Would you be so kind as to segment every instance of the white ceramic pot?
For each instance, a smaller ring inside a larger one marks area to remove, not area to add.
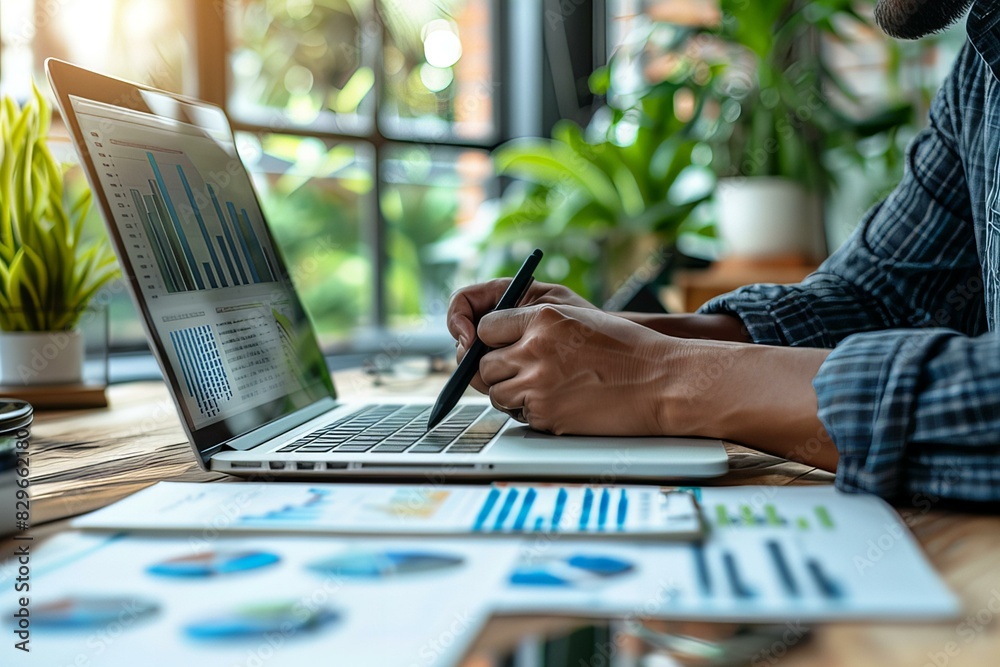
[[[817,253],[817,236],[821,231],[821,216],[818,198],[798,183],[786,179],[771,177],[721,178],[716,189],[716,211],[720,234],[728,256],[758,259],[781,256],[815,257]]]
[[[84,335],[78,331],[56,331],[52,332],[0,332],[0,385],[13,386],[55,384],[74,384],[82,382],[84,362]]]

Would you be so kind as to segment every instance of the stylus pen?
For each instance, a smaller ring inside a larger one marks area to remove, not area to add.
[[[429,431],[437,425],[452,411],[478,371],[480,360],[491,350],[482,341],[477,338],[441,392],[431,412],[427,427]],[[495,307],[494,311],[504,310],[517,307],[533,280],[533,274],[543,255],[541,250],[535,249],[522,265]]]

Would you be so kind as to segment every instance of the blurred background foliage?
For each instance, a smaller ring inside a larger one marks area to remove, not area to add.
[[[743,149],[731,147],[739,122],[761,115],[748,105],[775,102],[760,93],[742,100],[724,85],[726,72],[772,58],[773,45],[787,36],[747,22],[796,6],[807,53],[828,70],[808,75],[802,84],[810,91],[822,75],[822,91],[844,116],[831,141],[820,141],[823,169],[838,176],[828,195],[827,217],[833,248],[849,233],[865,209],[899,179],[903,146],[923,124],[929,99],[963,41],[963,29],[920,43],[894,43],[871,28],[872,0],[821,0],[801,4],[787,0],[654,0],[600,3],[606,19],[607,49],[594,47],[593,62],[611,62],[590,76],[590,86],[606,100],[576,125],[562,121],[548,139],[526,140],[498,151],[495,172],[489,150],[501,135],[501,102],[524,91],[503,81],[498,26],[508,19],[509,3],[485,0],[233,0],[213,4],[221,32],[208,38],[226,43],[218,60],[207,64],[198,45],[202,0],[62,0],[51,15],[42,0],[0,3],[0,88],[26,99],[32,78],[42,80],[42,60],[50,55],[178,92],[211,96],[198,77],[207,69],[230,82],[223,103],[241,130],[237,142],[260,190],[263,205],[325,345],[335,349],[362,338],[372,326],[409,329],[440,325],[443,306],[453,288],[473,280],[511,272],[536,243],[549,250],[540,275],[600,300],[631,270],[675,243],[689,255],[713,256],[712,207],[702,199]],[[116,286],[111,304],[113,344],[143,346],[144,335],[123,288]],[[913,114],[887,131],[873,132],[862,123],[881,109],[907,109]],[[753,55],[735,60],[713,43],[727,40]],[[803,70],[794,57],[781,72],[795,85]],[[78,171],[71,173],[70,192],[86,187]],[[96,211],[91,212],[88,229],[101,233]],[[752,76],[742,92],[764,91]]]
[[[700,12],[680,3],[640,24],[605,66],[591,76],[591,88],[608,100],[584,129],[569,121],[558,124],[550,139],[516,140],[495,152],[497,173],[518,179],[505,193],[493,232],[483,248],[493,247],[499,241],[518,244],[499,272],[513,272],[526,246],[536,244],[549,252],[542,277],[569,285],[593,301],[602,304],[627,277],[663,249],[669,256],[679,242],[686,251],[711,259],[715,256],[713,208],[708,202],[718,177],[776,176],[800,182],[837,204],[838,209],[868,207],[902,176],[904,147],[923,121],[923,112],[934,85],[901,86],[907,65],[924,62],[937,46],[933,39],[909,46],[883,39],[888,54],[883,76],[897,83],[874,96],[858,93],[856,75],[844,65],[843,52],[862,48],[876,32],[871,15],[875,0],[722,0],[718,3],[696,3]]]

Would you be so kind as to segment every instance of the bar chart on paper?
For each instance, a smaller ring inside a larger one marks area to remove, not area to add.
[[[715,504],[709,517],[716,527],[782,527],[803,530],[817,529],[832,530],[836,527],[830,511],[824,504],[803,507],[800,512],[792,514],[785,509],[779,510],[775,504],[770,502],[758,505],[747,503],[732,505],[724,503]]]

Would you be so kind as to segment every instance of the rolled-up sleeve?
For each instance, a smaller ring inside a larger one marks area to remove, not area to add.
[[[740,317],[754,342],[773,345],[833,348],[814,380],[820,419],[840,453],[836,483],[845,490],[862,490],[905,501],[919,494],[971,501],[1000,501],[1000,333],[987,331],[983,272],[978,253],[970,193],[963,155],[981,155],[982,146],[964,145],[962,109],[983,102],[981,93],[964,84],[968,73],[985,66],[969,45],[931,107],[930,126],[915,139],[908,151],[906,176],[894,192],[870,212],[848,242],[802,283],[795,285],[753,285],[713,300],[701,312],[724,313]]]
[[[820,418],[841,454],[837,472],[837,485],[846,490],[864,490],[889,498],[912,499],[919,494],[968,501],[1000,502],[1000,335],[994,332],[971,338],[947,329],[927,329],[916,331],[891,331],[850,336],[831,353],[814,380]]]

